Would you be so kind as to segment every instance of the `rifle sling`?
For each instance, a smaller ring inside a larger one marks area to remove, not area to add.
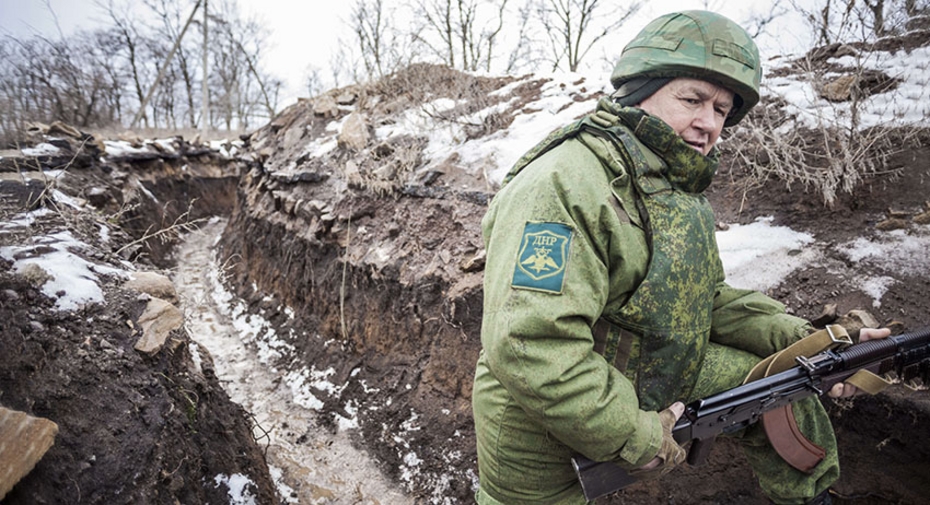
[[[759,362],[750,372],[744,381],[744,384],[782,372],[796,365],[796,358],[800,356],[809,357],[818,353],[841,346],[852,345],[852,341],[845,329],[837,325],[829,325],[826,329],[817,331]]]
[[[888,387],[891,383],[883,378],[867,370],[860,370],[845,380],[845,382],[853,385],[871,395],[875,395]]]

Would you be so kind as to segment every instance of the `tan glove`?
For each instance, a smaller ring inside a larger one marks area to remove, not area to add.
[[[687,453],[674,439],[671,432],[673,427],[684,411],[684,405],[680,402],[676,402],[668,408],[658,413],[663,432],[663,437],[660,449],[654,458],[644,466],[630,471],[630,475],[635,475],[639,480],[644,480],[657,478],[669,472],[676,466],[685,461]]]

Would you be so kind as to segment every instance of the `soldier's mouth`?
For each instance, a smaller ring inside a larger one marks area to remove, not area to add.
[[[687,144],[703,154],[704,152],[705,142],[685,141]]]

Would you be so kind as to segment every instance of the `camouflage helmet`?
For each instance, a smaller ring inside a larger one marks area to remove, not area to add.
[[[685,11],[661,16],[650,23],[625,47],[610,79],[615,89],[632,79],[640,77],[687,77],[705,80],[721,85],[735,94],[734,109],[725,122],[725,127],[737,124],[759,100],[759,86],[761,78],[761,63],[757,46],[743,28],[724,16],[708,11]]]

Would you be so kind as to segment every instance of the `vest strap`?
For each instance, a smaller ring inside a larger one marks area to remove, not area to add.
[[[635,334],[621,327],[610,322],[603,317],[598,319],[592,329],[592,335],[594,339],[594,351],[600,354],[618,370],[622,373],[626,371],[632,351],[634,339],[638,337]]]
[[[594,351],[599,354],[605,355],[609,336],[610,323],[600,317],[596,322],[592,329],[592,334],[594,341]]]

